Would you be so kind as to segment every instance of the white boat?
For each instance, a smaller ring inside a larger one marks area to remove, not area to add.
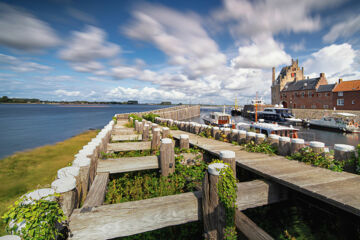
[[[279,105],[275,105],[275,107],[272,107],[264,108],[264,110],[260,112],[258,112],[258,118],[264,119],[267,122],[276,122],[289,125],[302,125],[303,121],[302,119],[295,118],[292,113],[290,109],[286,108],[283,108],[282,105],[278,106]]]
[[[208,125],[216,126],[221,127],[232,127],[231,116],[230,114],[226,114],[225,111],[225,105],[224,108],[223,112],[213,112],[211,113],[207,116],[203,118],[204,123]]]
[[[338,115],[337,117],[331,116],[325,116],[320,119],[315,119],[309,120],[310,127],[312,127],[328,129],[337,131],[348,132],[352,133],[353,132],[360,132],[359,125],[360,124],[356,122],[352,119],[349,117],[356,117],[356,115],[355,114],[345,113],[332,113]]]
[[[294,138],[298,138],[298,134],[299,129],[297,129],[290,125],[291,126],[286,126],[278,125],[276,122],[275,124],[271,123],[264,123],[262,119],[260,119],[259,122],[247,124],[248,123],[238,123],[236,127],[237,129],[241,130],[245,130],[247,131],[252,130],[256,132],[257,133],[262,133],[268,136],[272,134]]]

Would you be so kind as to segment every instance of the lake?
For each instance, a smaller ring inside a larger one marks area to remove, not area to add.
[[[51,144],[67,139],[89,129],[100,129],[110,121],[114,115],[118,113],[135,112],[139,112],[168,107],[163,105],[71,105],[30,104],[0,104],[0,159],[15,152],[33,148],[44,145]]]

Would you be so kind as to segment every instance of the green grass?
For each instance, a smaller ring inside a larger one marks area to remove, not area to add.
[[[43,187],[50,187],[51,182],[56,178],[57,170],[68,165],[72,162],[75,154],[97,134],[97,131],[93,130],[94,131],[88,131],[59,143],[52,145],[48,145],[22,152],[16,153],[10,156],[0,160],[0,215],[2,216],[7,209],[7,207],[15,201],[18,197],[31,190]],[[5,234],[5,226],[1,220],[0,225],[0,236]]]

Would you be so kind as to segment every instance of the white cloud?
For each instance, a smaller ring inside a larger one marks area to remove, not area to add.
[[[19,9],[7,4],[0,3],[0,44],[14,49],[30,51],[37,50],[44,48],[52,47],[58,45],[60,41],[56,34],[50,26],[46,23],[38,19],[27,12],[23,10]]]
[[[73,96],[78,96],[80,95],[80,91],[72,91],[62,90],[58,89],[60,90],[56,90],[54,93],[59,96],[70,96],[75,97]]]
[[[337,25],[332,26],[331,30],[325,35],[323,37],[323,41],[327,43],[331,43],[335,41],[340,38],[343,38],[350,37],[356,33],[360,31],[360,15],[356,16],[352,16],[348,18],[342,22],[335,24]]]
[[[314,53],[304,62],[304,67],[306,72],[312,76],[316,75],[317,77],[320,72],[326,73],[328,80],[333,81],[339,78],[349,79],[356,79],[360,77],[359,66],[356,60],[360,55],[359,51],[354,50],[350,44],[346,43],[340,45],[334,44],[325,47]]]
[[[52,69],[51,67],[34,62],[28,61],[23,59],[8,55],[2,54],[0,52],[0,68],[8,69],[13,71],[16,72],[31,72],[33,71],[44,72],[48,71]]]
[[[231,66],[235,68],[269,68],[283,64],[289,64],[291,57],[283,50],[283,46],[276,42],[272,37],[264,35],[264,36],[254,38],[251,45],[243,46],[239,47],[238,51],[239,55],[231,60]]]
[[[72,63],[71,65],[73,69],[79,72],[95,72],[99,70],[103,69],[103,65],[99,62],[95,61],[91,61],[87,62],[82,62]]]
[[[181,65],[186,73],[192,76],[199,76],[211,72],[219,66],[226,62],[226,56],[220,52],[215,41],[210,38],[201,24],[199,17],[192,13],[184,14],[162,6],[156,5],[145,4],[133,12],[134,19],[130,24],[123,28],[124,31],[130,38],[151,42],[169,57],[169,63],[175,65]]]
[[[304,50],[305,50],[305,41],[303,38],[300,42],[292,44],[290,47],[294,52],[298,52]]]
[[[92,61],[96,59],[109,58],[116,56],[120,51],[120,47],[113,43],[106,41],[106,33],[102,29],[91,26],[87,26],[83,32],[74,31],[71,38],[67,44],[66,48],[60,51],[59,55],[62,59],[67,60],[73,62],[87,62]]]

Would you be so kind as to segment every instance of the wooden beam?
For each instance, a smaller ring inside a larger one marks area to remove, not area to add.
[[[143,157],[137,157],[121,158],[115,159],[99,160],[97,168],[97,173],[105,172],[109,172],[111,174],[126,172],[153,169],[158,169],[159,167],[158,157],[156,156],[147,156]]]
[[[136,201],[117,204],[105,205],[92,208],[90,212],[81,213],[78,209],[74,211],[70,218],[70,229],[72,235],[70,239],[93,239],[99,240],[127,236],[171,226],[197,221],[201,218],[201,192],[189,192],[175,195]]]
[[[112,135],[112,141],[131,141],[140,140],[138,141],[142,140],[142,135],[140,134],[132,134],[130,135]]]
[[[151,142],[149,141],[147,142],[133,142],[115,143],[109,143],[107,146],[107,151],[110,152],[114,152],[129,151],[148,150],[151,148]]]
[[[102,205],[104,201],[108,182],[109,180],[109,173],[107,172],[105,173],[98,173],[95,178],[93,183],[92,184],[89,192],[82,208],[82,211],[86,211],[91,208],[93,207]]]
[[[239,210],[236,210],[235,215],[235,224],[238,229],[250,240],[271,240],[274,239],[263,230],[259,227],[250,219],[244,214]]]
[[[287,200],[288,198],[287,190],[279,185],[275,183],[267,181],[261,180],[253,180],[255,181],[243,182],[237,183],[237,198],[236,202],[238,210],[243,210],[256,207],[262,206],[274,203],[281,201]]]

